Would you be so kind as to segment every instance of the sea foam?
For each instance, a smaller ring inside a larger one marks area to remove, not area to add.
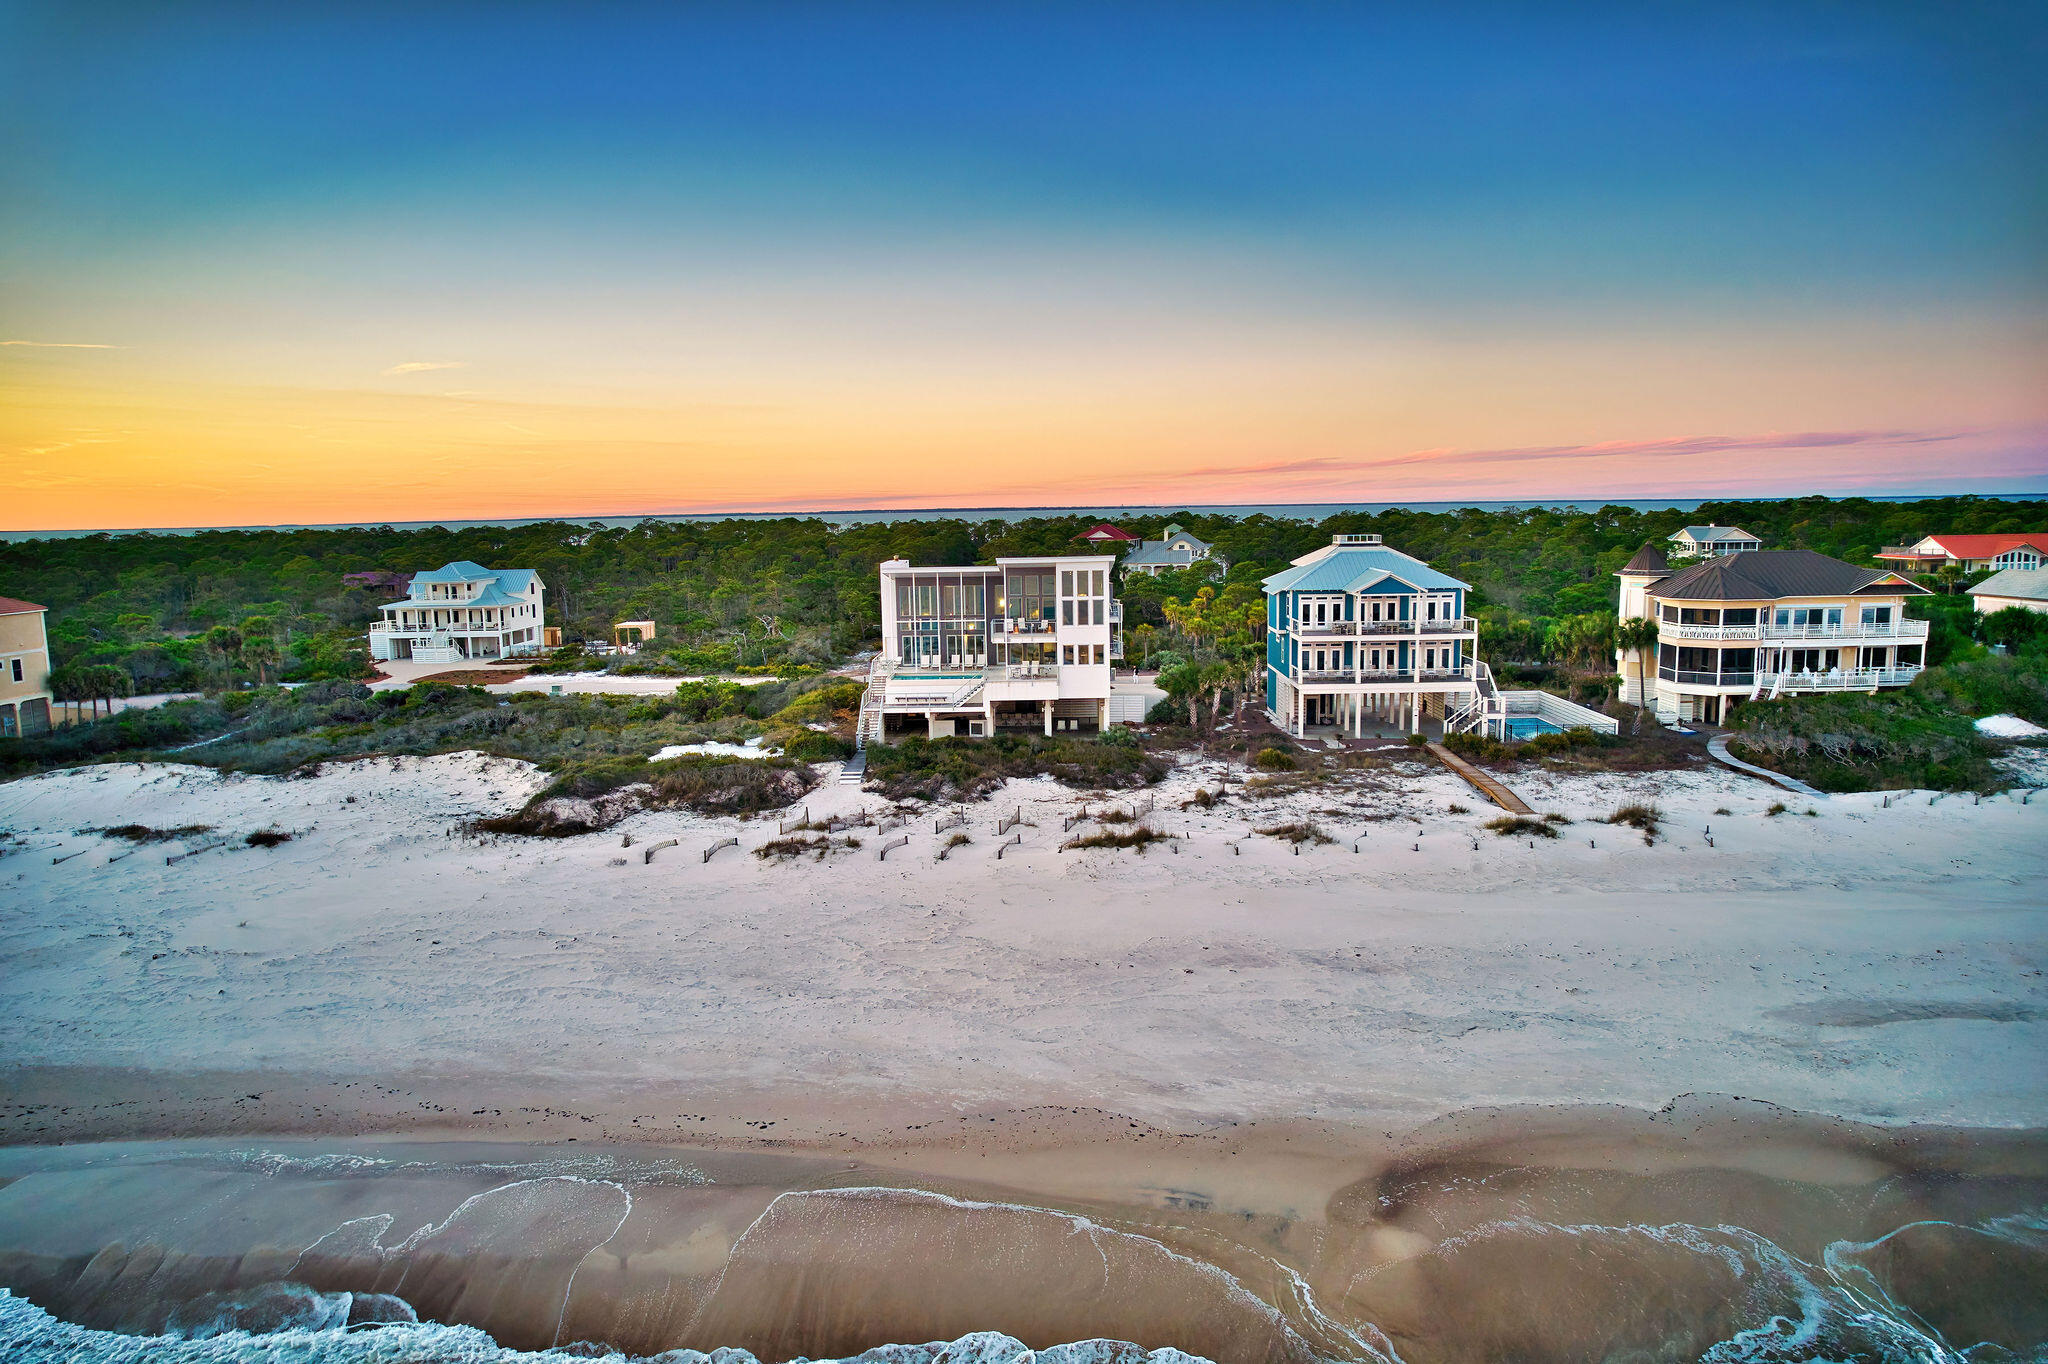
[[[0,1356],[14,1364],[54,1364],[87,1359],[106,1364],[506,1364],[577,1359],[639,1360],[649,1364],[760,1364],[752,1352],[731,1347],[709,1352],[677,1348],[652,1356],[632,1356],[585,1342],[537,1352],[504,1348],[478,1328],[405,1320],[411,1309],[390,1295],[322,1293],[298,1284],[275,1284],[237,1294],[212,1294],[179,1308],[172,1320],[183,1323],[175,1333],[146,1338],[96,1330],[60,1320],[0,1287]],[[1127,1341],[1087,1340],[1034,1351],[1009,1335],[982,1331],[944,1342],[877,1346],[856,1357],[863,1364],[1210,1364],[1200,1357],[1169,1348],[1147,1351]]]

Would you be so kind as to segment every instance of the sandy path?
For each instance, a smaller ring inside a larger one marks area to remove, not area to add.
[[[920,1096],[960,1107],[1086,1106],[1180,1126],[1254,1121],[1407,1122],[1475,1104],[1601,1101],[1653,1108],[1688,1090],[1736,1094],[1848,1117],[1993,1125],[2048,1123],[2035,1061],[2048,1041],[2042,899],[2048,802],[1834,798],[1814,817],[1764,814],[1784,793],[1728,773],[1515,780],[1532,805],[1588,820],[1629,799],[1656,798],[1672,816],[1665,841],[1584,821],[1534,848],[1477,831],[1492,812],[1449,773],[1377,774],[1373,788],[1179,812],[1204,774],[1185,770],[1156,794],[1162,827],[1188,836],[1181,853],[1059,852],[1059,816],[1082,798],[1040,781],[968,810],[973,843],[939,862],[928,816],[886,863],[865,847],[825,862],[768,863],[729,850],[703,865],[695,850],[729,833],[751,849],[774,833],[768,824],[649,813],[603,836],[480,844],[449,836],[462,818],[519,803],[538,780],[522,763],[459,755],[331,765],[316,779],[243,778],[172,766],[85,769],[0,785],[0,824],[19,838],[0,865],[0,1004],[15,1102],[0,1105],[0,1134],[17,1139],[125,1131],[84,1092],[68,1114],[62,1074],[125,1072],[92,1087],[99,1098],[161,1096],[197,1074],[267,1077],[275,1094],[321,1092],[319,1119],[273,1112],[274,1127],[397,1125],[390,1111],[532,1135],[566,1095],[630,1134],[675,1131],[686,1113],[794,1125],[808,1111],[844,1130]],[[73,831],[128,822],[298,830],[275,850],[232,846],[167,868],[162,853]],[[1308,815],[1344,840],[1297,856],[1249,827]],[[813,816],[883,804],[833,783],[813,795]],[[1022,806],[1025,846],[996,862],[993,820]],[[639,848],[672,836],[683,843],[643,865]]]

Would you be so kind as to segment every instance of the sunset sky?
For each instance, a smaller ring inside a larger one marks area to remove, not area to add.
[[[1869,491],[2042,491],[2048,477],[2048,8],[1934,5],[824,6],[0,4],[0,529],[403,520],[786,508],[1684,496]]]

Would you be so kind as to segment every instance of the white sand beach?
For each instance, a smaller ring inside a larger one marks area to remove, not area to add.
[[[217,1132],[485,1130],[503,1135],[827,1140],[1062,1106],[1190,1131],[1269,1121],[1396,1129],[1476,1105],[1606,1103],[1654,1109],[1685,1091],[1724,1093],[1857,1120],[2009,1126],[2048,1124],[2037,1060],[2048,1042],[2043,905],[2048,799],[1854,795],[1810,803],[1728,771],[1515,779],[1531,805],[1575,819],[1555,841],[1498,838],[1480,827],[1497,812],[1447,771],[1410,759],[1338,788],[1182,810],[1222,769],[1186,764],[1157,790],[1105,799],[1030,780],[962,809],[971,841],[938,860],[940,807],[823,859],[757,859],[776,822],[644,812],[609,832],[562,840],[462,838],[465,819],[518,806],[542,779],[525,763],[463,754],[328,764],[317,777],[259,778],[167,765],[80,768],[1,785],[0,1010],[10,1021],[0,1125],[10,1141]],[[1061,852],[1064,815],[1149,800],[1176,846]],[[812,819],[887,811],[887,801],[829,780],[806,802]],[[213,826],[214,833],[141,846],[83,830],[125,824]],[[1665,837],[1592,822],[1631,800],[1666,811]],[[1336,841],[1299,851],[1252,828],[1312,818]],[[1022,811],[1024,841],[997,859],[997,819]],[[165,857],[225,835],[236,841],[171,866]],[[274,849],[240,842],[263,827],[294,834]]]

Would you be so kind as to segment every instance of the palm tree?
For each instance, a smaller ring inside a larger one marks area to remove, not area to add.
[[[218,625],[209,629],[204,637],[205,647],[220,658],[228,681],[232,682],[234,664],[239,658],[243,644],[243,636],[235,626]]]
[[[1658,630],[1655,622],[1645,617],[1634,617],[1618,623],[1613,634],[1616,648],[1635,656],[1640,682],[1638,705],[1648,707],[1648,689],[1645,657],[1648,652],[1655,649],[1658,641]]]
[[[240,654],[245,663],[254,665],[259,673],[259,685],[268,685],[267,669],[278,661],[280,652],[275,637],[273,622],[265,616],[251,616],[243,621],[240,627],[242,639]]]

